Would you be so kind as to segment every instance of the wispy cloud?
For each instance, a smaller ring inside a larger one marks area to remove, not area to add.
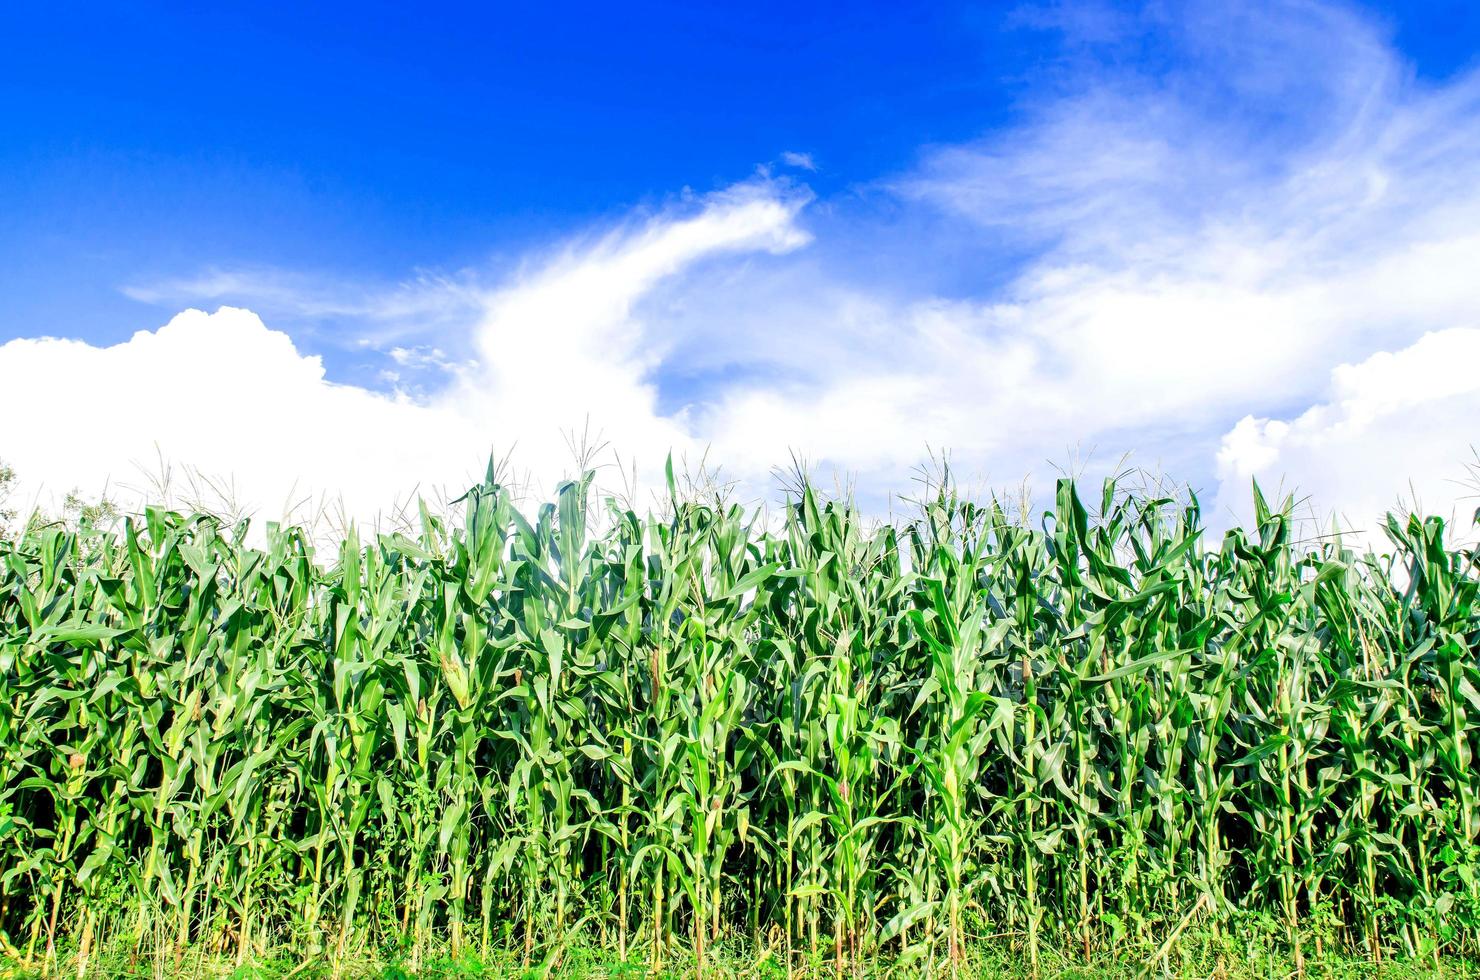
[[[450,274],[420,272],[402,281],[389,284],[370,284],[269,267],[239,267],[230,269],[208,268],[194,275],[124,285],[120,291],[139,302],[165,307],[219,303],[247,305],[264,317],[296,321],[328,319],[353,321],[361,328],[356,339],[382,345],[423,335],[464,329],[480,309],[486,288],[472,269]]]
[[[327,283],[316,277],[273,269],[210,269],[194,277],[123,286],[122,293],[134,299],[155,305],[250,296],[263,311],[307,317],[337,316],[387,321],[432,314],[442,316],[463,312],[477,303],[478,291],[468,282],[454,277],[423,275],[380,291],[367,290],[363,285]]]
[[[786,151],[781,154],[781,160],[786,166],[807,171],[816,171],[817,168],[812,155],[810,153],[791,151]]]

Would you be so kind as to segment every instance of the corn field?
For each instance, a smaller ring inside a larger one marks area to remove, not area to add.
[[[884,958],[949,975],[984,936],[1011,943],[1035,969],[1046,954],[1085,958],[1128,944],[1164,952],[1186,930],[1270,929],[1298,963],[1327,943],[1372,959],[1470,954],[1480,940],[1480,680],[1477,552],[1447,545],[1441,520],[1389,517],[1384,554],[1298,540],[1289,504],[1257,500],[1254,526],[1205,541],[1197,502],[1106,487],[1087,504],[1068,480],[1039,519],[932,484],[905,519],[879,523],[803,484],[768,518],[719,499],[671,499],[648,514],[597,497],[590,476],[562,485],[554,502],[526,512],[491,477],[459,501],[456,521],[421,510],[420,528],[317,551],[303,528],[269,526],[260,546],[217,518],[153,509],[113,530],[34,526],[0,549],[0,953],[55,968],[64,949],[80,975],[102,945],[124,943],[162,960],[201,945],[242,963],[289,943],[333,961],[392,944],[415,965],[433,949],[483,950],[546,965],[577,939],[660,969],[681,959],[697,971],[740,944],[791,968],[809,957],[842,974]]]

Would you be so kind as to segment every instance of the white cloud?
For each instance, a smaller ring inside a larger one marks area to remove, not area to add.
[[[57,496],[75,488],[92,497],[105,490],[126,504],[155,490],[150,481],[160,474],[160,461],[193,467],[218,484],[217,490],[197,488],[212,506],[240,506],[270,520],[286,513],[311,518],[321,505],[367,515],[387,508],[411,487],[404,473],[433,480],[476,468],[482,439],[476,429],[454,413],[327,382],[319,358],[302,356],[285,334],[267,329],[254,313],[226,307],[213,315],[191,309],[156,331],[141,331],[125,342],[105,349],[59,339],[15,340],[0,347],[0,417],[37,422],[7,426],[3,448],[35,501],[54,508]],[[190,493],[188,482],[178,470],[172,493]]]
[[[808,171],[813,171],[817,169],[813,156],[809,153],[792,151],[786,151],[781,154],[781,161],[787,166]]]
[[[1475,539],[1474,516],[1480,492],[1464,462],[1475,459],[1480,401],[1480,329],[1459,328],[1428,334],[1402,351],[1378,353],[1359,363],[1340,365],[1331,372],[1330,397],[1289,421],[1246,416],[1224,436],[1218,456],[1219,504],[1249,521],[1250,481],[1259,480],[1268,493],[1278,486],[1310,497],[1325,526],[1348,528],[1370,543],[1381,543],[1380,524],[1386,511],[1411,505],[1445,518],[1459,538]]]
[[[558,256],[541,269],[485,297],[485,311],[476,332],[479,369],[464,374],[436,400],[489,422],[500,444],[519,443],[519,462],[544,479],[570,462],[564,435],[591,427],[616,441],[617,449],[656,472],[669,450],[683,451],[697,448],[682,416],[669,417],[659,412],[653,376],[665,358],[664,337],[647,331],[643,320],[633,314],[637,303],[664,281],[702,260],[760,252],[784,253],[803,246],[809,239],[794,220],[808,198],[781,184],[746,183],[709,197],[698,215],[680,220],[662,218],[606,236],[595,245]]]
[[[350,318],[364,323],[369,333],[394,335],[466,324],[478,308],[481,289],[470,274],[447,275],[424,272],[386,289],[351,282],[327,281],[320,277],[270,268],[210,269],[193,276],[125,285],[121,292],[140,302],[164,306],[224,302],[248,296],[254,309],[264,316],[298,318]]]

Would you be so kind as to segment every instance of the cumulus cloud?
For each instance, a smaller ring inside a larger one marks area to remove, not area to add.
[[[1223,438],[1218,455],[1219,503],[1247,522],[1250,482],[1258,479],[1269,491],[1280,485],[1295,486],[1310,497],[1327,528],[1337,527],[1368,543],[1380,543],[1381,520],[1386,511],[1410,507],[1446,518],[1458,538],[1473,540],[1480,489],[1464,461],[1475,460],[1480,407],[1480,329],[1459,328],[1428,334],[1401,351],[1376,353],[1360,363],[1339,365],[1331,373],[1329,399],[1288,420],[1244,416]]]
[[[321,360],[300,354],[287,334],[268,329],[254,313],[225,306],[215,314],[187,310],[156,331],[142,331],[120,344],[104,348],[61,339],[21,339],[0,346],[0,415],[12,420],[35,419],[36,423],[7,426],[4,449],[37,504],[54,509],[58,497],[75,488],[90,498],[106,493],[126,505],[164,492],[189,496],[214,509],[239,510],[267,518],[312,519],[323,509],[367,516],[382,512],[412,488],[407,473],[432,481],[474,471],[487,436],[458,414],[326,381]]]

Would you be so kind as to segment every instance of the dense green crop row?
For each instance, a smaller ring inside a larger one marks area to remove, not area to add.
[[[206,943],[245,960],[289,939],[340,958],[373,943],[402,942],[412,963],[428,948],[497,948],[540,963],[574,936],[659,963],[681,951],[703,966],[717,945],[745,941],[787,963],[802,948],[848,968],[881,953],[950,971],[976,936],[1010,937],[1033,963],[1047,946],[1085,956],[1123,942],[1165,951],[1191,922],[1204,931],[1271,922],[1296,957],[1324,941],[1378,957],[1471,949],[1480,933],[1477,554],[1445,546],[1440,521],[1390,520],[1391,559],[1296,544],[1287,515],[1258,502],[1257,527],[1205,543],[1192,505],[1107,489],[1091,514],[1067,481],[1039,525],[934,488],[912,521],[878,527],[806,488],[777,523],[763,527],[739,507],[680,501],[650,517],[609,505],[593,522],[589,478],[565,485],[531,523],[493,483],[472,489],[456,527],[425,514],[420,535],[345,540],[337,556],[316,555],[301,530],[272,528],[259,549],[213,519],[152,511],[117,534],[39,528],[0,548],[0,922],[8,955],[43,963],[64,942],[82,967],[106,936],[155,953]]]

